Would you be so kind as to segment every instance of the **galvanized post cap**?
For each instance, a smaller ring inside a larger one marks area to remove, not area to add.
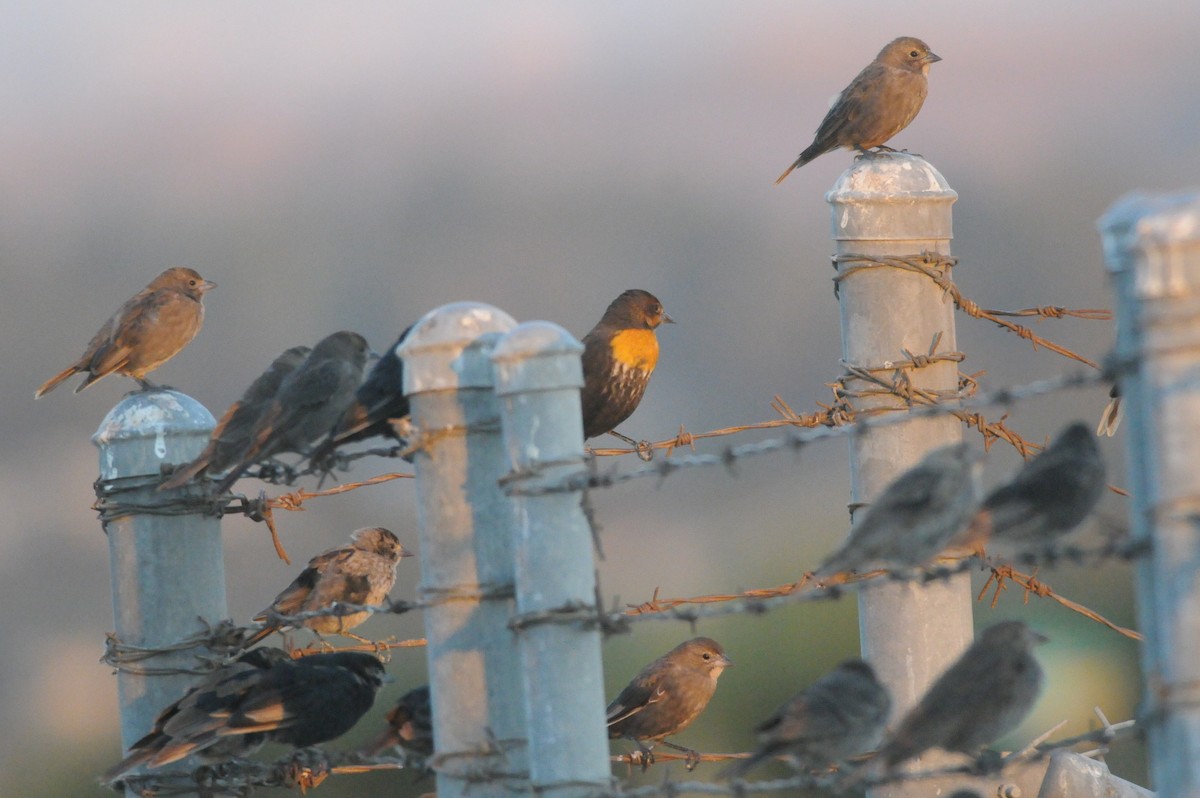
[[[159,390],[134,392],[126,396],[109,411],[92,437],[92,442],[100,448],[116,442],[145,438],[156,438],[164,435],[175,436],[197,433],[207,436],[215,426],[215,418],[200,402],[187,395],[174,390]]]
[[[1200,191],[1192,190],[1178,193],[1155,195],[1139,192],[1129,194],[1116,201],[1096,223],[1102,235],[1107,266],[1110,271],[1117,272],[1122,271],[1129,266],[1128,260],[1137,255],[1200,241]]]
[[[832,237],[836,240],[902,240],[947,239],[952,237],[951,205],[958,196],[938,170],[920,156],[899,152],[874,154],[856,159],[852,166],[840,176],[825,198],[832,207]],[[879,211],[880,205],[888,206],[886,214]]]
[[[434,309],[420,319],[397,351],[404,362],[403,389],[406,395],[428,392],[472,388],[490,388],[493,384],[492,366],[489,357],[498,337],[516,326],[516,321],[504,311],[486,304],[473,302],[456,302]]]
[[[503,395],[532,391],[580,388],[584,384],[580,356],[584,349],[583,345],[561,326],[547,321],[529,321],[521,324],[501,338],[492,353],[491,358],[495,366],[496,394]]]

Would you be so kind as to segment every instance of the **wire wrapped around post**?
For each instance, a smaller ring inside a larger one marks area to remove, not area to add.
[[[432,700],[437,794],[443,798],[506,796],[527,784],[523,686],[516,638],[508,627],[513,611],[513,508],[499,484],[507,469],[499,422],[499,403],[493,391],[491,352],[498,338],[517,324],[507,313],[485,304],[461,302],[439,307],[420,319],[398,351],[404,362],[404,391],[410,398],[416,438],[415,455],[421,570],[420,600],[429,606],[424,613]]]
[[[1200,630],[1200,470],[1197,466],[1200,437],[1200,191],[1168,196],[1131,195],[1117,202],[1099,222],[1117,297],[1116,369],[1126,412],[1128,472],[1134,540],[1147,543],[1151,551],[1137,563],[1137,618],[1147,640],[1141,648],[1145,683],[1140,714],[1148,735],[1151,774],[1158,793],[1165,796],[1200,794]]]
[[[556,481],[564,473],[581,466],[584,454],[579,391],[583,384],[580,356],[584,347],[564,329],[548,322],[529,322],[519,326],[499,341],[493,355],[504,437],[512,472],[506,481],[516,505],[518,521],[515,546],[517,616],[514,620],[526,681],[526,719],[528,726],[531,783],[535,794],[577,798],[608,791],[610,779],[599,627],[596,621],[596,579],[591,529],[578,493],[523,493],[522,488],[546,480]]]
[[[100,515],[108,537],[116,639],[122,646],[154,651],[152,655],[140,656],[138,667],[118,667],[117,674],[123,748],[127,748],[151,729],[158,712],[181,696],[203,668],[211,626],[227,617],[220,519],[205,510],[206,503],[190,495],[198,488],[186,485],[173,491],[156,491],[162,465],[187,462],[202,451],[215,424],[213,416],[195,400],[171,389],[129,393],[109,412],[92,438],[99,451],[98,506],[114,502],[144,509]],[[191,512],[157,512],[155,507],[192,506]],[[195,646],[176,645],[190,635]]]

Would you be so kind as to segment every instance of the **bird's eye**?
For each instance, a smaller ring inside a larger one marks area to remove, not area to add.
[[[705,660],[707,660],[711,659],[711,654],[707,652],[706,652],[702,655]]]
[[[909,54],[911,58],[916,58],[920,56],[920,54],[918,50],[912,50]]]
[[[197,281],[193,279],[189,281],[189,286],[194,287],[197,285]]]

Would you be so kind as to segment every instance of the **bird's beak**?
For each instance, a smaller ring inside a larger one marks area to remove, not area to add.
[[[931,51],[927,55],[924,60],[926,63],[931,64],[943,60],[941,57]]]
[[[662,323],[670,323],[672,324],[676,322],[670,315],[665,312],[662,315]]]
[[[203,280],[200,286],[199,286],[202,293],[206,292],[213,289],[217,287],[217,285],[215,282],[207,280]]]
[[[1049,638],[1031,629],[1030,631],[1030,635],[1035,645],[1039,645],[1048,642]]]
[[[721,667],[724,668],[733,667],[733,662],[726,656],[722,654],[721,663]]]
[[[367,354],[368,360],[379,360],[382,356],[380,353],[372,349],[368,349]]]
[[[399,556],[402,558],[410,557],[414,557],[417,555],[413,552],[402,548]]]

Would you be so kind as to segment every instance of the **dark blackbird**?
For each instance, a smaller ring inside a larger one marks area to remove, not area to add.
[[[854,526],[845,542],[814,574],[818,579],[841,572],[879,566],[920,566],[937,556],[970,522],[978,506],[977,490],[981,456],[964,443],[936,448],[915,466],[904,472],[886,486]]]
[[[370,708],[385,676],[384,665],[373,655],[354,652],[323,653],[293,661],[281,652],[258,655],[250,651],[236,662],[218,670],[161,713],[153,731],[131,747],[129,756],[105,774],[104,781],[111,783],[137,767],[156,768],[219,746],[236,746],[236,738],[248,738],[252,749],[266,740],[301,748],[334,739],[349,730]]]
[[[689,769],[699,760],[698,752],[678,746],[663,739],[684,730],[706,707],[715,692],[718,678],[725,668],[732,665],[719,643],[709,638],[698,637],[681,644],[643,668],[607,707],[608,732],[610,739],[624,738],[636,742],[646,761],[650,761],[650,748],[643,743],[661,741],[664,745],[687,753]]]
[[[809,769],[842,763],[853,756],[871,750],[879,741],[891,707],[891,697],[886,687],[879,682],[872,668],[862,660],[854,659],[843,663],[784,704],[757,729],[759,744],[751,757],[727,768],[725,775],[737,778],[768,758],[785,756],[796,769]]]
[[[178,267],[165,270],[145,288],[126,302],[104,325],[90,341],[83,355],[73,364],[44,383],[34,394],[38,399],[75,374],[88,373],[87,378],[75,389],[78,393],[109,374],[118,373],[135,379],[143,390],[155,387],[144,376],[162,365],[185,347],[200,330],[204,319],[203,295],[217,285],[204,279],[192,269]]]
[[[329,438],[320,445],[311,457],[318,463],[343,444],[375,437],[391,437],[405,443],[396,432],[392,422],[410,415],[409,402],[403,391],[403,363],[396,351],[411,331],[411,326],[403,331],[395,343],[374,365],[356,391],[354,400]]]
[[[273,620],[275,615],[288,616],[329,607],[334,604],[381,605],[394,584],[399,559],[411,556],[392,532],[380,527],[368,527],[354,531],[348,545],[328,550],[314,557],[292,583],[279,594],[270,605],[252,619],[267,625],[246,639],[243,646],[251,646],[275,632],[296,628]],[[304,620],[301,625],[312,630],[319,637],[323,634],[337,634],[364,642],[370,642],[348,631],[365,621],[371,614],[366,611],[342,615],[321,615]]]
[[[981,505],[985,527],[990,529],[990,539],[1027,546],[1033,544],[1047,545],[1079,525],[1093,510],[1106,490],[1105,465],[1094,436],[1085,424],[1076,422],[1068,426],[1041,452],[1026,463],[1009,482],[992,491]]]
[[[1041,689],[1044,673],[1032,653],[1032,647],[1047,640],[1019,621],[1004,621],[985,629],[975,643],[935,681],[916,707],[903,719],[881,751],[880,757],[889,769],[934,747],[976,756],[981,748],[1015,728],[1030,711]]]
[[[342,331],[326,337],[317,344],[302,363],[283,380],[275,396],[255,423],[249,446],[218,485],[218,492],[225,493],[248,467],[284,452],[306,452],[308,448],[330,433],[353,401],[355,391],[361,380],[368,352],[368,344],[362,336],[354,332]]]
[[[776,179],[777,185],[795,169],[804,165],[817,157],[840,147],[851,148],[864,153],[871,148],[880,147],[910,124],[922,107],[928,91],[927,76],[930,65],[941,60],[923,41],[912,37],[900,37],[887,44],[838,96],[822,121],[811,145],[802,152],[794,163]]]
[[[585,383],[581,393],[584,439],[591,438],[612,431],[635,411],[640,403],[657,362],[659,349],[655,331],[662,323],[674,323],[657,298],[644,290],[632,289],[624,292],[609,305],[599,322],[583,339],[582,369]]]
[[[364,756],[373,757],[390,748],[398,747],[423,759],[433,756],[434,748],[430,688],[425,685],[413,689],[403,695],[386,716],[387,728],[361,751]]]
[[[270,365],[247,389],[241,398],[230,406],[217,423],[205,448],[197,458],[176,470],[158,489],[169,490],[180,487],[203,473],[222,474],[241,457],[250,444],[250,437],[258,418],[274,398],[283,380],[301,364],[311,350],[304,346],[290,348],[278,356]]]

